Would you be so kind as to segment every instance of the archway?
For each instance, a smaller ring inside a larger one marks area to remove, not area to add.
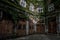
[[[57,26],[56,21],[56,17],[52,17],[50,21],[48,23],[48,33],[57,33]]]

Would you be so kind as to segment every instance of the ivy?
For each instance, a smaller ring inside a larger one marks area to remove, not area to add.
[[[0,8],[6,12],[7,12],[12,15],[12,17],[16,25],[18,19],[21,18],[27,19],[27,15],[24,14],[24,11],[22,7],[20,5],[20,7],[14,3],[10,2],[12,1],[9,1],[5,0],[7,1],[1,0],[3,1],[0,0],[0,5],[1,3]],[[3,4],[3,5],[2,6],[2,4]],[[19,8],[19,9],[18,10],[18,8]],[[22,8],[22,9],[21,10],[21,8]],[[19,15],[20,14],[22,15]]]

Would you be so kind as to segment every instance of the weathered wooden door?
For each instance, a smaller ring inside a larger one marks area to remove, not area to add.
[[[37,24],[37,33],[44,33],[45,31],[45,26],[42,24]]]
[[[49,21],[48,32],[49,33],[57,33],[57,26],[56,21],[51,21],[50,23]]]

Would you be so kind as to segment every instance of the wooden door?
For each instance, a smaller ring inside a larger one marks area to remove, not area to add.
[[[56,21],[51,21],[53,22],[49,22],[48,31],[50,33],[57,33],[57,28]]]
[[[45,28],[43,24],[37,24],[37,33],[44,33],[45,32]]]

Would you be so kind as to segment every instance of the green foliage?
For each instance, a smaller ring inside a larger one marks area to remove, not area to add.
[[[17,20],[22,17],[22,18],[27,19],[27,15],[24,14],[26,13],[20,13],[23,12],[25,11],[23,7],[21,7],[18,3],[17,5],[17,1],[15,2],[11,2],[11,0],[7,1],[9,0],[0,0],[0,5],[1,3],[0,8],[6,12],[7,12],[12,15],[12,17],[15,23],[17,23]],[[20,11],[21,11],[22,12],[20,12]],[[22,15],[19,15],[20,14]]]
[[[21,1],[19,0],[13,0],[15,1],[9,0],[0,0],[0,3],[4,4],[3,5],[2,7],[0,4],[0,8],[2,8],[2,10],[6,11],[7,13],[7,11],[12,15],[15,22],[16,24],[17,22],[16,21],[21,17],[22,18],[26,18],[24,19],[30,18],[24,13],[22,13],[19,11],[26,12],[31,15],[35,15],[33,14],[35,13],[28,10],[30,9],[24,8],[21,6],[20,6],[19,2]],[[26,0],[26,1],[29,7],[30,2],[31,4],[32,2],[34,6],[37,7],[36,3],[37,3],[43,7],[44,7],[44,11],[45,11],[44,13],[39,13],[39,16],[45,16],[45,12],[47,12],[45,10],[45,6],[46,8],[45,3],[44,1],[39,2],[41,1],[33,0]],[[6,8],[6,6],[7,6],[7,7]]]

